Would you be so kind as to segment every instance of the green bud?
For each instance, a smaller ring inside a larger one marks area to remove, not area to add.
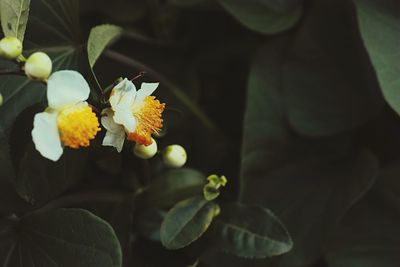
[[[207,180],[210,182],[208,183],[214,185],[217,189],[221,187],[221,186],[225,186],[227,182],[227,180],[225,176],[219,176],[214,174],[209,176],[208,175]]]
[[[16,59],[22,52],[22,42],[15,37],[8,36],[10,37],[4,37],[4,38],[0,40],[0,56],[9,59]]]
[[[3,103],[3,97],[1,93],[0,96],[0,107]]]
[[[181,167],[185,164],[187,159],[187,155],[185,150],[182,146],[178,145],[170,145],[165,148],[163,155],[164,162],[166,166],[173,168],[179,168]]]
[[[46,53],[40,52],[36,52],[31,55],[30,55],[26,61],[25,66],[25,73],[30,79],[39,80],[46,80],[49,76],[52,70],[52,62],[50,58]]]
[[[152,138],[152,142],[151,144],[147,146],[140,144],[136,143],[133,149],[134,154],[138,157],[142,159],[149,159],[153,157],[157,152],[157,145],[156,141]]]
[[[208,182],[203,188],[203,195],[206,200],[210,201],[216,199],[219,195],[220,194],[219,189],[221,186],[225,186],[227,182],[227,180],[225,176],[218,176],[214,174],[207,177]]]

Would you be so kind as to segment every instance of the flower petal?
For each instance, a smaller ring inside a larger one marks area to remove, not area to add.
[[[136,96],[136,88],[134,84],[126,78],[119,83],[119,84],[114,87],[110,96],[109,100],[111,107],[115,110],[118,108],[128,108],[132,106]]]
[[[113,118],[115,123],[119,124],[124,126],[127,132],[129,132],[129,133],[134,131],[136,127],[136,120],[132,113],[131,109],[130,108],[122,107],[123,108],[118,107],[120,108],[114,110],[114,114]]]
[[[103,146],[112,146],[116,148],[118,152],[121,152],[122,150],[125,138],[125,133],[123,129],[122,128],[122,132],[118,133],[113,133],[109,131],[107,131],[102,143]]]
[[[34,120],[34,127],[32,131],[32,137],[37,151],[39,151],[42,156],[49,159],[53,161],[57,161],[61,156],[63,152],[63,148],[61,144],[57,124],[57,113],[42,112],[35,115]]]
[[[101,123],[105,129],[113,133],[125,132],[124,131],[124,126],[120,124],[115,123],[114,118],[113,120],[114,112],[112,109],[108,108],[102,110],[102,112]]]
[[[90,92],[90,88],[88,84],[84,78],[79,72],[68,70],[63,70],[55,72],[49,77],[48,82],[47,95],[49,107],[57,109],[70,105],[72,105],[88,99]]]
[[[150,96],[157,88],[159,84],[160,83],[143,83],[142,82],[141,87],[137,92],[135,100],[134,105],[142,103],[145,97]]]

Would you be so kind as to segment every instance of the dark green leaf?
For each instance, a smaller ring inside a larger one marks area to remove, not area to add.
[[[27,201],[32,204],[41,204],[46,202],[57,196],[76,183],[80,179],[87,155],[87,151],[83,150],[79,151],[65,149],[62,157],[55,163],[42,157],[36,150],[31,142],[21,160],[20,169],[15,181],[18,194]]]
[[[299,133],[312,136],[320,136],[334,134],[353,129],[366,122],[380,111],[384,103],[381,93],[358,32],[354,6],[346,0],[324,0],[313,2],[297,33],[291,43],[292,47],[285,60],[282,80],[288,112],[289,122]]]
[[[3,32],[5,36],[12,36],[18,38],[22,42],[24,38],[26,28],[28,20],[30,3],[30,0],[1,0],[0,3],[1,21]]]
[[[399,199],[400,187],[399,179],[400,171],[398,160],[396,163],[386,167],[382,171],[376,187],[347,213],[337,230],[333,235],[326,249],[326,255],[327,261],[331,267],[374,267],[378,266],[391,267],[397,267],[400,260],[400,233],[399,229],[400,221],[400,197]]]
[[[229,252],[241,257],[250,258],[264,258],[284,254],[291,250],[293,243],[289,234],[284,226],[276,216],[270,211],[261,207],[253,206],[248,206],[237,203],[237,204],[223,205],[221,214],[216,221],[218,228],[219,235],[217,240],[221,250]]]
[[[88,58],[91,69],[95,64],[97,60],[105,48],[118,38],[122,33],[122,28],[114,25],[105,24],[101,25],[95,27],[91,29],[87,45]]]
[[[45,267],[118,267],[122,266],[121,251],[120,246],[113,230],[109,224],[87,211],[79,209],[59,209],[57,210],[30,215],[16,222],[7,224],[1,229],[6,229],[0,242],[0,262],[3,267],[32,267],[36,266]]]
[[[189,198],[196,195],[201,195],[203,186],[206,182],[206,177],[201,173],[193,169],[182,168],[182,169],[171,170],[165,173],[153,181],[152,182],[146,191],[146,195],[145,196],[148,202],[158,206],[167,207],[173,205],[178,202],[184,199]]]
[[[0,214],[6,213],[10,213],[22,211],[31,208],[17,193],[14,186],[13,182],[15,178],[14,168],[13,168],[10,156],[9,149],[8,141],[4,134],[0,130],[0,173],[1,171],[0,180]]]
[[[379,80],[380,85],[386,100],[393,109],[400,114],[400,96],[397,89],[400,88],[400,55],[399,51],[400,29],[400,2],[396,0],[355,0],[360,31]]]
[[[282,256],[280,266],[299,266],[311,264],[321,256],[321,245],[327,233],[333,226],[354,203],[369,190],[377,175],[378,169],[378,161],[374,154],[367,151],[356,153],[349,148],[351,139],[348,135],[334,136],[322,139],[312,140],[294,135],[287,123],[287,111],[285,105],[285,95],[282,86],[282,72],[283,59],[288,40],[283,39],[267,46],[259,53],[251,71],[248,90],[247,107],[244,124],[241,187],[241,201],[266,207],[276,213],[286,226],[294,241],[294,246],[292,251]]]
[[[219,211],[219,206],[212,202],[207,201],[202,197],[194,197],[180,202],[173,207],[167,214],[163,222],[162,223],[160,231],[161,241],[164,246],[169,249],[177,249],[185,247],[200,237],[209,227],[214,217],[218,215]]]
[[[302,7],[299,5],[285,12],[278,12],[272,9],[271,3],[275,1],[266,0],[262,1],[252,0],[245,1],[239,0],[219,0],[220,4],[241,23],[250,29],[265,34],[271,34],[280,32],[288,29],[295,25],[301,17],[302,11]]]

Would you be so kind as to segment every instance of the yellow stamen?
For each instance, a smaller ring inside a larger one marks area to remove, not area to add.
[[[73,148],[85,147],[89,146],[89,141],[95,137],[97,133],[100,129],[98,120],[95,114],[89,106],[83,104],[76,106],[72,107],[62,110],[59,114],[57,120],[60,137],[61,140],[64,145],[65,146]]]
[[[163,120],[161,116],[163,111],[166,105],[158,100],[156,100],[154,96],[147,96],[144,100],[142,105],[138,108],[132,111],[133,115],[136,119],[137,123],[135,131],[128,135],[128,140],[134,141],[140,144],[146,145],[150,145],[152,142],[151,138],[151,134],[159,132],[163,125]]]

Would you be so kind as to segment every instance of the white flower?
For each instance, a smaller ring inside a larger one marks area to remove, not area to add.
[[[36,149],[40,152],[42,156],[54,161],[57,161],[62,155],[64,146],[74,148],[85,147],[89,145],[89,141],[94,138],[98,131],[100,130],[98,120],[91,108],[86,101],[90,93],[90,88],[86,81],[81,74],[75,71],[64,70],[53,73],[48,80],[47,90],[48,108],[43,112],[36,114],[34,118],[34,127],[32,131],[32,136]]]
[[[102,114],[104,115],[101,120],[102,124],[107,130],[106,136],[103,141],[103,146],[114,146],[120,153],[126,135],[128,140],[147,146],[152,143],[151,134],[158,133],[162,126],[162,115],[165,105],[156,100],[154,96],[149,96],[158,88],[159,83],[143,83],[138,91],[132,82],[125,78],[112,90],[109,100],[111,107],[103,110]]]

